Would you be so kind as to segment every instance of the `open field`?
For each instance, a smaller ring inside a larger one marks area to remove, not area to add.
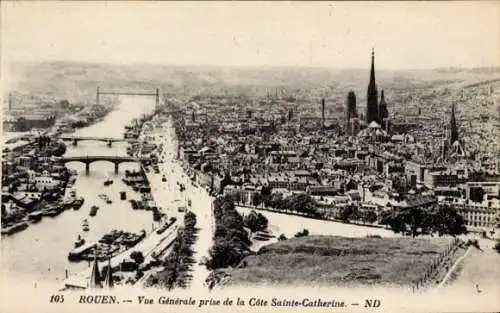
[[[407,238],[347,238],[331,236],[308,236],[310,237],[294,238],[272,244],[261,248],[257,255],[253,255],[246,258],[247,266],[243,268],[238,268],[231,271],[231,277],[226,281],[225,286],[245,285],[303,285],[325,286],[332,285],[350,287],[360,285],[411,286],[411,282],[418,280],[429,265],[450,244],[450,239],[438,238],[427,239],[419,238],[415,239]]]

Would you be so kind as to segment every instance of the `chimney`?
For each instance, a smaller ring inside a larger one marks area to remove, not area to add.
[[[9,94],[9,107],[8,108],[10,112],[12,109],[12,94]]]
[[[321,101],[322,118],[322,125],[321,125],[324,130],[325,124],[325,100],[323,97]]]

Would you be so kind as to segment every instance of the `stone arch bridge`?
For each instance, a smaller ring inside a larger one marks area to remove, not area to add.
[[[115,142],[122,142],[135,143],[140,142],[139,140],[135,139],[128,139],[116,138],[106,137],[78,136],[66,135],[62,135],[58,137],[58,138],[64,141],[72,141],[74,146],[76,146],[77,145],[79,141],[99,141],[106,142],[109,147],[111,147],[112,143]]]
[[[86,175],[88,175],[90,171],[90,164],[94,162],[101,161],[108,161],[114,164],[115,174],[119,173],[119,164],[127,162],[143,163],[142,162],[150,159],[146,158],[142,158],[126,156],[70,156],[68,157],[62,157],[58,158],[58,161],[64,164],[71,162],[80,162],[85,164],[86,168]]]

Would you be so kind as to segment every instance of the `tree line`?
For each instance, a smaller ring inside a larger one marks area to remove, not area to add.
[[[440,236],[445,235],[452,235],[454,236],[466,233],[465,221],[461,215],[459,215],[455,209],[448,205],[439,205],[438,207],[430,209],[425,209],[417,207],[406,210],[402,210],[395,212],[382,212],[381,215],[380,223],[387,226],[396,233],[401,233],[406,235],[410,235],[414,237],[424,234],[431,234],[436,233]]]
[[[192,245],[193,245],[196,239],[196,225],[197,221],[196,216],[192,211],[187,211],[184,217],[184,227],[178,230],[177,236],[172,245],[172,250],[163,261],[164,270],[160,272],[148,282],[148,285],[158,285],[169,290],[171,290],[176,287],[187,288],[191,279],[189,272],[194,262]]]
[[[250,249],[251,242],[249,237],[250,233],[261,231],[266,229],[268,225],[268,220],[264,215],[253,210],[248,215],[242,216],[235,208],[234,198],[229,195],[216,198],[213,202],[213,208],[216,228],[214,235],[214,243],[209,252],[210,259],[206,263],[207,268],[212,270],[232,266],[237,266],[243,258],[252,253]]]
[[[251,243],[247,232],[244,228],[244,224],[243,217],[236,211],[233,199],[229,195],[216,198],[213,202],[213,211],[215,219],[215,224],[214,243],[209,252],[210,258],[206,264],[208,269],[216,269],[231,266],[235,266],[247,255],[251,253],[249,247]]]
[[[396,233],[401,233],[405,235],[410,235],[414,237],[419,235],[436,233],[439,235],[458,235],[466,232],[465,221],[463,218],[455,209],[448,205],[437,205],[433,208],[422,208],[418,207],[405,210],[387,210],[379,213],[374,210],[366,210],[354,203],[338,208],[335,214],[334,218],[346,223],[357,221],[368,224],[373,224],[378,221],[380,225],[385,225]],[[280,193],[269,194],[265,192],[253,195],[252,204],[256,206],[262,205],[280,211],[286,211],[317,218],[329,218],[330,213],[319,211],[315,200],[309,195],[305,193],[295,194],[285,197]],[[240,194],[236,193],[230,196],[233,200],[239,202],[242,198]]]

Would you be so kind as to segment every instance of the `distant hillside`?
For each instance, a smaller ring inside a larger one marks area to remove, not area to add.
[[[213,89],[228,90],[241,88],[246,91],[279,88],[290,90],[306,90],[319,88],[365,90],[368,81],[369,69],[338,70],[323,68],[288,68],[272,67],[268,68],[246,67],[186,66],[168,66],[145,64],[122,65],[75,62],[42,62],[38,63],[15,63],[10,65],[7,73],[12,79],[10,90],[27,94],[36,93],[47,94],[72,100],[91,99],[95,96],[95,89],[98,85],[103,89],[151,90],[157,87],[163,90],[188,88],[193,89]],[[500,69],[438,69],[436,70],[392,71],[376,70],[377,84],[382,88],[390,89],[415,88],[428,88],[433,86],[460,83],[475,83],[479,81],[500,78]]]

